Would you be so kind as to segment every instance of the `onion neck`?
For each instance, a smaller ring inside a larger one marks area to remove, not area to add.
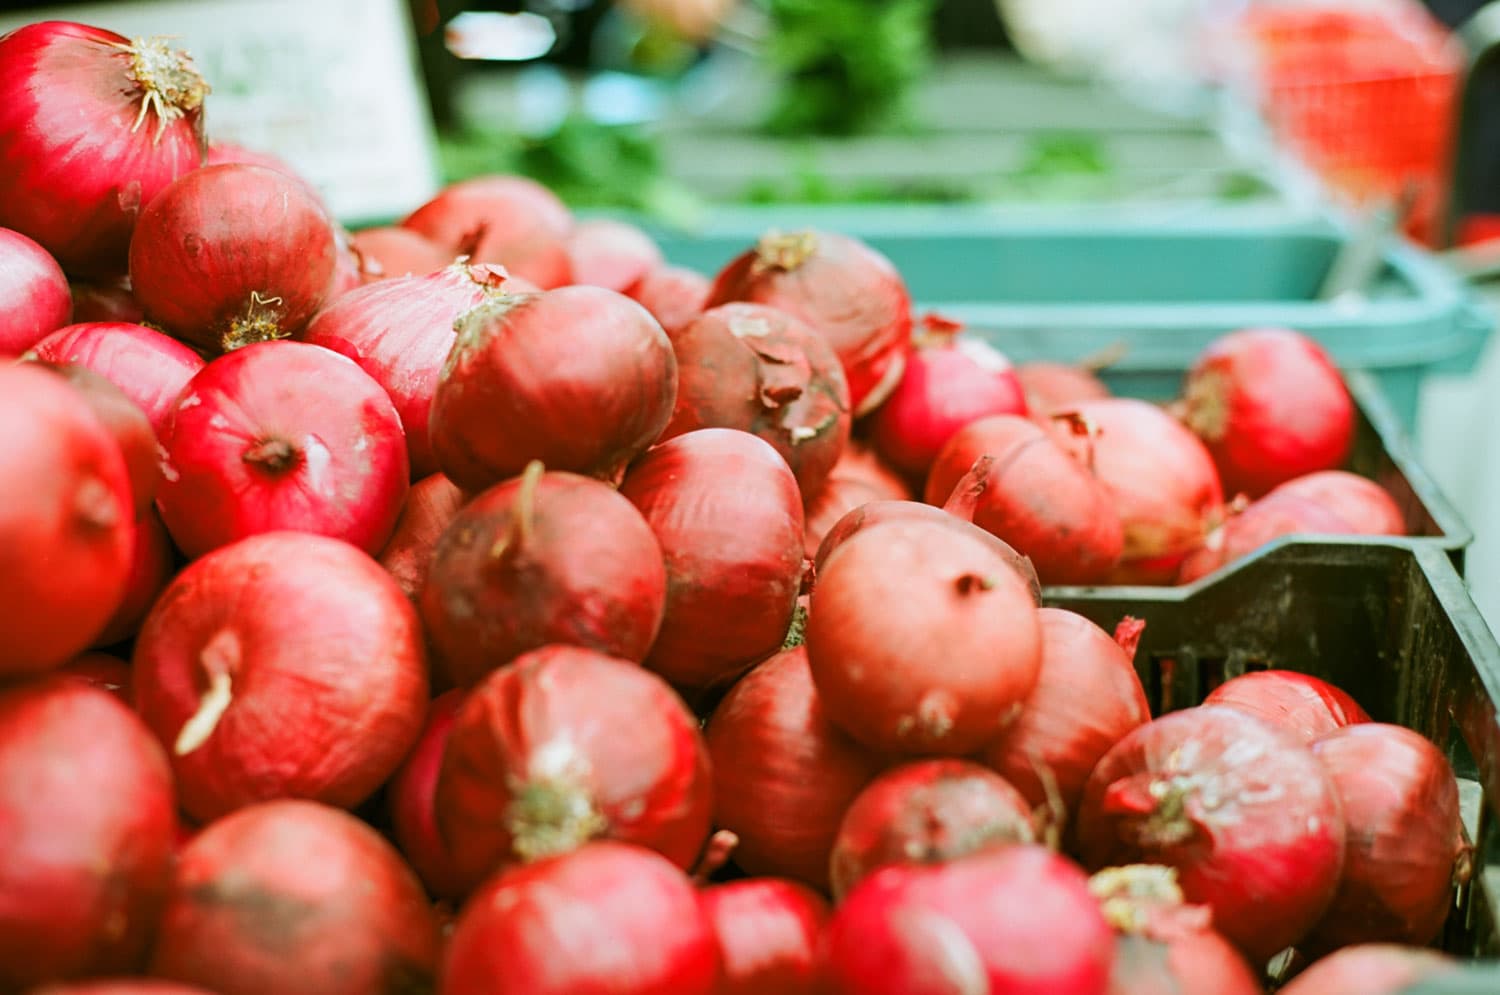
[[[799,268],[817,251],[818,243],[815,233],[808,231],[786,234],[774,230],[764,234],[757,244],[752,272],[757,275],[770,271],[792,272]]]
[[[242,454],[243,461],[269,474],[278,475],[293,469],[300,465],[302,458],[300,450],[284,440],[275,438],[260,441]]]
[[[1102,808],[1105,812],[1124,819],[1135,842],[1142,847],[1154,849],[1175,847],[1193,838],[1199,832],[1188,807],[1198,788],[1197,780],[1193,777],[1164,775],[1147,771],[1115,782],[1105,792]]]
[[[159,141],[168,124],[200,109],[210,89],[187,53],[170,47],[165,36],[134,40],[128,45],[120,46],[129,56],[128,76],[141,89],[140,109],[131,131],[138,130],[149,115],[155,115],[157,122],[153,141]]]
[[[981,498],[988,488],[995,461],[992,455],[982,455],[975,462],[970,469],[957,483],[943,506],[943,510],[967,522],[973,522]]]
[[[221,347],[226,353],[248,345],[285,338],[289,335],[280,327],[281,313],[279,309],[284,300],[278,296],[263,297],[257,292],[252,291],[245,312],[231,321],[229,328],[221,337]]]
[[[1227,427],[1228,413],[1226,401],[1226,386],[1224,376],[1211,370],[1205,370],[1191,377],[1186,386],[1178,417],[1180,421],[1201,438],[1212,441],[1223,437]]]
[[[81,480],[74,495],[74,509],[78,520],[87,531],[107,531],[117,526],[121,519],[121,508],[114,492],[104,480],[96,476],[89,476]]]
[[[534,459],[527,466],[521,477],[517,497],[506,530],[492,547],[489,553],[492,559],[498,560],[519,555],[530,542],[535,531],[536,493],[541,479],[545,472],[544,464]]]
[[[522,860],[529,862],[572,851],[608,831],[608,822],[594,805],[589,793],[578,780],[564,775],[553,778],[533,780],[521,786],[507,810],[507,826],[512,838],[512,849]]]

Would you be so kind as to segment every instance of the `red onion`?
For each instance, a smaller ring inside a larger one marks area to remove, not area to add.
[[[831,854],[830,877],[835,898],[842,898],[856,883],[882,867],[898,864],[947,862],[986,849],[1035,841],[1029,803],[1014,787],[992,771],[971,762],[955,759],[936,759],[903,764],[880,775],[860,793],[845,813]]]
[[[797,646],[758,665],[730,689],[707,723],[706,737],[714,775],[715,823],[740,838],[733,860],[748,873],[790,877],[824,891],[828,891],[830,854],[844,811],[881,768],[882,761],[852,741],[827,720],[813,684],[804,646]]]
[[[1143,861],[1176,867],[1187,900],[1212,907],[1217,928],[1254,962],[1263,962],[1300,939],[1318,922],[1334,896],[1342,866],[1345,832],[1336,791],[1311,751],[1284,732],[1234,709],[1210,705],[1169,714],[1128,734],[1099,762],[1088,780],[1077,824],[1080,851],[1090,868]]]
[[[401,226],[415,231],[453,254],[468,254],[475,263],[495,263],[547,290],[571,282],[566,242],[573,221],[567,208],[551,191],[532,180],[517,176],[481,176],[449,186],[403,221]]]
[[[683,872],[652,852],[622,843],[596,842],[572,853],[511,870],[490,880],[466,905],[449,944],[440,991],[444,995],[578,995],[587,991],[641,995],[717,995],[720,966],[714,931],[691,882]]]
[[[671,416],[677,388],[677,366],[669,338],[647,311],[627,298],[601,288],[567,287],[544,293],[502,297],[482,303],[459,319],[457,340],[443,368],[431,405],[430,439],[440,467],[457,485],[474,492],[518,473],[534,459],[554,469],[611,479],[657,438]]]
[[[602,482],[572,474],[544,472],[540,463],[533,463],[521,477],[491,488],[459,510],[437,544],[419,607],[427,636],[442,670],[456,684],[469,685],[524,653],[549,644],[577,645],[636,662],[645,658],[660,628],[667,599],[667,577],[661,547],[647,522],[626,497]]]
[[[395,841],[430,894],[439,898],[455,900],[464,896],[467,882],[456,868],[438,830],[435,803],[439,773],[449,735],[466,698],[464,690],[452,689],[438,696],[429,705],[425,724],[413,749],[391,779],[387,793],[387,801]]]
[[[767,233],[754,248],[731,262],[717,277],[705,306],[711,307],[737,300],[774,306],[801,319],[826,337],[843,363],[855,416],[870,412],[883,402],[900,382],[910,345],[912,322],[909,294],[899,274],[885,257],[867,245],[851,237],[823,232],[806,231],[794,234]]]
[[[205,365],[203,360],[187,346],[151,328],[124,322],[91,322],[66,326],[40,341],[32,351],[39,359],[55,363],[74,363],[87,367],[109,379],[145,412],[154,431],[160,436],[167,428],[178,397],[187,384]]]
[[[145,616],[167,584],[174,569],[174,552],[161,519],[154,509],[149,508],[134,524],[133,554],[124,597],[105,627],[92,642],[96,646],[110,646],[132,638],[139,629]]]
[[[267,342],[241,349],[211,362],[184,388],[162,442],[164,457],[159,507],[173,540],[191,558],[244,537],[274,530],[293,529],[342,539],[377,554],[391,534],[408,490],[407,448],[397,412],[383,389],[350,359],[319,347],[299,342]]]
[[[112,695],[72,677],[54,676],[0,690],[0,819],[6,850],[0,866],[0,989],[21,992],[45,981],[106,973],[128,973],[140,967],[168,884],[175,819],[171,773],[160,749],[136,716]]]
[[[424,477],[436,472],[437,464],[428,435],[429,414],[442,367],[455,342],[454,322],[473,306],[500,294],[507,281],[506,273],[497,267],[455,264],[430,275],[389,279],[352,291],[319,313],[303,334],[302,340],[348,356],[385,389],[401,418],[406,437],[413,477]]]
[[[130,246],[130,276],[134,293],[152,319],[174,335],[211,352],[228,351],[250,344],[297,335],[325,302],[333,285],[337,249],[334,228],[319,201],[301,181],[261,166],[230,164],[202,168],[174,183],[143,210]]]
[[[411,486],[407,499],[390,540],[380,554],[379,560],[413,602],[419,603],[426,584],[434,551],[441,536],[465,502],[464,494],[441,474],[434,474]]]
[[[11,426],[0,460],[0,605],[4,606],[0,644],[0,681],[39,673],[67,661],[94,641],[121,603],[128,583],[133,548],[132,497],[125,462],[114,439],[89,409],[85,400],[56,374],[29,364],[0,366],[0,424]]]
[[[115,441],[124,459],[132,495],[132,518],[139,517],[151,509],[161,475],[160,471],[157,438],[145,413],[118,387],[105,377],[80,364],[53,364],[38,360],[39,365],[60,376],[74,388],[89,410]]]
[[[1317,677],[1288,670],[1268,670],[1246,673],[1224,682],[1208,694],[1204,703],[1229,707],[1253,716],[1290,734],[1309,746],[1322,736],[1349,725],[1371,722],[1371,718],[1359,704],[1344,691]]]
[[[28,24],[0,37],[0,76],[7,84],[0,102],[0,188],[7,192],[0,205],[0,227],[12,228],[41,243],[70,273],[114,275],[124,270],[128,245],[139,214],[174,180],[201,166],[204,153],[201,108],[208,89],[187,54],[170,48],[166,37],[134,41],[109,31],[63,20]]]
[[[202,986],[223,995],[383,995],[390,992],[430,990],[440,951],[436,922],[419,884],[393,848],[371,828],[346,813],[310,802],[289,800],[258,804],[220,819],[199,833],[179,854],[172,887],[151,958],[150,974]]]
[[[1112,394],[1094,372],[1086,367],[1059,363],[1039,361],[1019,364],[1014,371],[1022,386],[1028,410],[1040,417],[1067,410],[1083,402],[1109,398]]]
[[[1313,743],[1313,753],[1329,773],[1343,808],[1349,838],[1343,874],[1332,905],[1305,944],[1310,953],[1369,941],[1428,944],[1436,938],[1453,904],[1456,863],[1465,850],[1456,779],[1445,755],[1424,736],[1400,726],[1366,723],[1334,730]]]
[[[144,622],[133,652],[136,709],[170,751],[185,812],[205,821],[254,802],[285,797],[308,798],[346,807],[358,805],[393,773],[420,732],[428,691],[421,633],[415,611],[393,580],[372,560],[344,542],[302,533],[280,532],[251,537],[216,551],[188,566],[168,587]]]
[[[880,488],[857,476],[841,476],[835,468],[823,487],[805,506],[804,535],[804,556],[809,559],[815,558],[819,547],[831,530],[849,514],[864,505],[885,499],[886,495]]]
[[[709,279],[694,271],[672,266],[658,266],[648,272],[634,285],[627,290],[628,295],[648,309],[669,334],[685,325],[704,310],[712,284]]]
[[[1082,873],[1070,862],[1037,846],[1012,846],[987,851],[945,864],[894,866],[876,873],[857,886],[836,910],[824,938],[833,991],[839,995],[953,995],[986,992],[1014,995],[1098,995],[1108,988],[1114,940]]]
[[[1292,494],[1265,495],[1240,511],[1232,511],[1227,519],[1205,537],[1202,544],[1183,561],[1178,576],[1179,583],[1190,583],[1250,554],[1278,538],[1293,535],[1352,534],[1353,528],[1335,513],[1315,501]]]
[[[634,664],[579,647],[549,646],[520,657],[475,687],[453,725],[443,759],[436,800],[438,825],[458,870],[471,887],[496,868],[562,853],[601,837],[648,846],[684,869],[692,866],[709,834],[712,804],[709,758],[695,718],[665,682]]]
[[[451,265],[456,255],[417,232],[407,228],[391,226],[365,229],[352,234],[352,244],[369,267],[377,267],[384,277],[419,276],[435,273]]]
[[[736,881],[707,888],[701,894],[702,905],[716,935],[724,971],[715,995],[824,995],[822,966],[818,949],[819,936],[831,913],[826,900],[805,886],[785,879],[762,878]]]
[[[626,294],[649,273],[663,263],[661,251],[649,235],[635,225],[608,219],[596,219],[578,223],[571,231],[565,243],[572,283],[602,287]]]
[[[31,995],[214,995],[204,989],[193,986],[182,985],[172,982],[141,978],[137,979],[105,980],[63,985],[52,985],[36,990]]]
[[[144,310],[136,300],[130,288],[128,277],[120,277],[106,282],[93,283],[72,282],[70,289],[73,302],[72,321],[76,323],[138,323],[145,319]]]
[[[5,309],[0,314],[0,357],[20,355],[55,330],[68,323],[73,309],[73,301],[66,278],[55,260],[37,242],[17,232],[0,227],[0,300],[5,300]]]
[[[1150,720],[1149,705],[1129,655],[1103,630],[1084,617],[1065,610],[1044,607],[1037,613],[1042,632],[1042,661],[1037,683],[1022,707],[1021,714],[983,753],[983,761],[1013,785],[1034,809],[1059,801],[1066,815],[1076,812],[1090,773],[1101,757],[1133,730]]]
[[[1041,633],[1030,591],[1008,562],[985,543],[942,524],[900,520],[865,530],[842,545],[824,564],[812,596],[806,638],[813,675],[829,718],[859,741],[876,750],[904,754],[972,752],[994,739],[1013,718],[1036,683],[1041,657]]]
[[[1345,471],[1331,470],[1304,475],[1277,486],[1267,496],[1293,496],[1316,503],[1342,520],[1357,534],[1380,535],[1404,535],[1408,533],[1405,516],[1390,494],[1375,481]]]
[[[1184,384],[1183,420],[1208,445],[1227,491],[1258,497],[1279,484],[1305,474],[1339,467],[1348,456],[1353,433],[1355,407],[1333,361],[1317,342],[1297,332],[1283,329],[1249,329],[1221,337],[1199,355]]]
[[[802,574],[802,510],[796,483],[786,463],[766,441],[746,433],[724,429],[705,429],[681,435],[650,450],[627,474],[620,492],[636,505],[659,540],[665,558],[668,583],[665,617],[646,665],[681,687],[704,688],[729,680],[779,649],[791,622]]]
[[[90,686],[104,690],[128,705],[131,700],[131,672],[127,662],[117,657],[101,652],[89,652],[77,657],[55,671],[56,675],[73,679]]]
[[[1318,961],[1280,990],[1278,995],[1396,995],[1407,991],[1419,982],[1460,972],[1460,964],[1452,957],[1434,950],[1381,944],[1371,944],[1340,950]]]
[[[997,415],[968,424],[950,438],[933,463],[924,494],[929,504],[942,504],[982,457],[989,456],[993,462],[980,478],[972,521],[1030,558],[1043,584],[1090,584],[1105,581],[1120,561],[1125,541],[1123,526],[1107,487],[1049,438],[1046,430],[1016,415]]]
[[[771,444],[790,465],[805,501],[821,489],[847,444],[850,430],[849,395],[839,360],[822,337],[796,318],[764,305],[734,303],[710,309],[671,336],[678,363],[679,384],[674,414],[660,437],[665,440],[702,428],[731,428],[755,434]]]

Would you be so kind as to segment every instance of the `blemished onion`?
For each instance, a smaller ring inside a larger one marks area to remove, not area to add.
[[[226,164],[198,169],[174,183],[143,209],[130,244],[130,277],[134,293],[151,319],[175,336],[211,352],[229,351],[249,344],[296,335],[325,303],[333,286],[337,249],[334,227],[320,202],[301,180],[258,165]]]
[[[430,411],[440,372],[455,341],[454,322],[472,307],[505,291],[508,278],[503,268],[456,263],[429,275],[390,278],[350,292],[319,313],[300,338],[351,358],[386,391],[402,420],[413,478],[426,477],[438,470],[428,433]]]
[[[576,223],[566,239],[571,283],[598,286],[626,294],[649,273],[664,263],[661,251],[648,234],[635,225],[611,219],[595,219]]]
[[[576,995],[583,992],[607,992],[634,995],[715,995],[720,974],[720,958],[713,928],[689,877],[654,852],[626,844],[601,841],[564,855],[508,871],[491,879],[465,906],[449,944],[439,991],[444,995]]]
[[[1210,532],[1199,546],[1183,561],[1177,578],[1179,583],[1193,582],[1252,553],[1278,538],[1296,535],[1336,535],[1353,533],[1354,529],[1334,512],[1313,500],[1285,493],[1262,497],[1239,511],[1232,510],[1224,522]]]
[[[1268,670],[1251,672],[1232,678],[1212,690],[1203,703],[1230,707],[1256,717],[1289,733],[1305,744],[1310,745],[1323,736],[1347,726],[1371,721],[1370,716],[1350,695],[1328,682],[1313,676],[1289,670]]]
[[[137,518],[151,509],[160,478],[157,437],[144,411],[108,378],[80,364],[55,364],[36,359],[39,365],[60,376],[73,387],[95,417],[116,442],[124,459],[132,495],[132,518]]]
[[[429,705],[425,724],[414,747],[391,779],[387,792],[387,803],[395,841],[431,896],[442,899],[457,900],[463,896],[467,883],[455,868],[437,827],[435,801],[439,774],[449,734],[467,695],[462,689],[451,689],[436,697]]]
[[[749,874],[790,877],[822,891],[828,892],[830,853],[846,808],[884,765],[882,760],[850,739],[827,720],[812,680],[804,646],[782,652],[757,666],[733,686],[714,711],[705,730],[713,771],[716,824],[740,838],[732,859]]]
[[[857,239],[833,233],[808,231],[787,235],[770,231],[754,247],[737,258],[718,274],[705,306],[712,307],[737,300],[774,306],[801,319],[825,337],[842,361],[855,416],[871,412],[889,396],[901,379],[910,345],[912,322],[910,298],[899,273],[885,256]]]
[[[107,322],[112,323],[138,323],[145,319],[144,311],[130,289],[128,277],[122,277],[91,283],[72,281],[70,288],[73,301],[72,322],[79,323]]]
[[[439,828],[457,870],[471,887],[497,868],[567,852],[599,837],[619,840],[651,848],[684,869],[692,866],[709,834],[713,803],[710,761],[695,717],[665,682],[635,664],[578,647],[549,646],[522,656],[474,687],[450,731],[438,783],[436,807]]]
[[[1348,834],[1344,869],[1334,901],[1305,945],[1309,954],[1360,943],[1385,942],[1427,944],[1436,938],[1453,904],[1456,864],[1465,850],[1456,779],[1447,758],[1434,744],[1415,731],[1395,725],[1364,723],[1329,732],[1312,745],[1313,753],[1328,772],[1341,802]]]
[[[1314,339],[1288,329],[1248,329],[1220,337],[1198,356],[1184,383],[1183,421],[1204,440],[1217,466],[1226,491],[1258,497],[1279,484],[1305,474],[1338,468],[1348,456],[1354,429],[1354,404],[1330,356]]]
[[[967,424],[952,436],[935,459],[926,480],[925,499],[931,504],[942,504],[979,459],[988,456],[992,461],[976,497],[972,521],[1006,542],[1031,560],[1044,584],[1087,584],[1105,581],[1118,564],[1125,549],[1125,529],[1106,485],[1053,441],[1046,430],[1018,415],[995,415]]]
[[[862,881],[837,908],[824,936],[832,992],[842,995],[949,995],[988,992],[1016,995],[1099,995],[1107,990],[1115,940],[1089,889],[1087,876],[1069,861],[1037,846],[1012,846],[986,851],[944,864],[891,866]]]
[[[701,429],[656,446],[630,468],[620,492],[638,508],[659,541],[665,560],[668,584],[665,616],[645,664],[678,686],[703,689],[727,682],[779,649],[790,625],[802,577],[802,508],[796,482],[788,465],[764,439],[730,429]]]
[[[1084,402],[1109,398],[1111,393],[1105,384],[1090,370],[1084,367],[1053,362],[1037,361],[1017,365],[1015,373],[1023,388],[1028,410],[1038,416],[1047,416],[1059,411],[1063,411]]]
[[[613,479],[658,437],[670,418],[677,393],[677,365],[669,338],[653,317],[632,299],[598,287],[566,287],[542,293],[504,296],[481,303],[458,320],[456,341],[442,369],[432,402],[429,429],[434,454],[442,471],[461,487],[473,492],[520,473],[531,460],[540,460],[550,469]]]
[[[105,627],[125,596],[133,550],[133,502],[126,464],[116,441],[70,385],[53,373],[30,364],[0,366],[0,522],[0,597],[4,636],[0,641],[0,681],[36,674],[59,665],[88,647]]]
[[[37,343],[32,351],[37,358],[54,363],[74,363],[84,366],[109,379],[145,412],[157,436],[162,435],[169,424],[177,399],[187,384],[205,365],[204,360],[184,344],[156,330],[129,322],[86,322],[63,327]]]
[[[981,759],[1014,786],[1034,809],[1057,800],[1068,815],[1076,812],[1086,782],[1097,761],[1127,734],[1150,720],[1148,700],[1130,657],[1109,634],[1084,617],[1062,609],[1043,608],[1037,613],[1042,631],[1042,662],[1036,686],[1026,699],[1019,717],[985,748]]]
[[[80,681],[86,684],[106,691],[128,705],[131,700],[131,675],[129,664],[124,660],[106,653],[98,652],[88,652],[77,657],[55,671],[56,675]]]
[[[214,360],[195,376],[179,396],[170,425],[162,437],[163,463],[158,505],[173,540],[191,558],[247,536],[278,530],[298,530],[343,539],[375,555],[391,534],[409,487],[407,446],[397,411],[381,386],[347,357],[308,343],[277,341],[248,346]]]
[[[824,485],[847,444],[850,430],[849,392],[839,360],[823,337],[799,320],[772,307],[735,302],[710,309],[670,335],[678,364],[678,389],[673,416],[660,436],[663,441],[702,428],[731,428],[755,434],[772,445],[792,468],[804,501],[813,497]]]
[[[113,695],[71,676],[54,675],[0,691],[0,826],[4,827],[5,851],[0,863],[0,989],[23,992],[42,982],[105,973],[130,973],[140,968],[168,883],[176,818],[171,773],[160,748],[136,716]]]
[[[442,474],[434,474],[412,485],[390,540],[380,554],[379,560],[413,602],[419,602],[426,583],[434,551],[443,533],[465,502],[465,495]]]
[[[379,269],[380,275],[388,278],[406,276],[420,276],[438,272],[453,263],[456,253],[443,248],[417,232],[397,225],[365,229],[351,234],[352,244],[370,269]]]
[[[198,559],[175,578],[150,612],[135,643],[133,660],[135,707],[170,752],[185,812],[206,821],[254,802],[286,797],[308,798],[349,808],[359,804],[390,776],[415,741],[422,725],[429,691],[422,638],[416,612],[394,581],[373,560],[345,542],[304,533],[272,532],[243,540]]]
[[[702,890],[701,903],[717,937],[722,963],[722,977],[715,995],[824,995],[823,972],[818,947],[820,935],[831,913],[827,900],[802,884],[783,879],[765,878],[734,881]]]
[[[151,955],[151,975],[204,986],[222,995],[370,995],[431,989],[440,951],[437,923],[420,885],[392,846],[368,826],[344,812],[308,801],[283,800],[254,805],[206,826],[178,855],[171,890]]]
[[[1317,503],[1341,519],[1356,533],[1372,535],[1404,535],[1408,533],[1405,516],[1391,495],[1375,481],[1342,470],[1330,470],[1305,475],[1278,485],[1267,496],[1291,495]]]
[[[577,645],[636,662],[644,660],[660,629],[667,600],[667,576],[661,547],[650,526],[628,499],[606,484],[577,474],[547,473],[535,462],[520,477],[488,489],[459,510],[435,546],[419,608],[439,668],[456,684],[468,686],[524,653],[552,644]]]
[[[165,37],[133,41],[112,32],[72,22],[48,21],[28,24],[0,37],[0,76],[7,84],[0,102],[0,188],[7,192],[0,205],[0,226],[17,230],[44,246],[71,274],[112,275],[124,272],[128,245],[139,214],[173,181],[201,166],[205,150],[201,108],[208,88],[185,52],[172,49]]]
[[[886,865],[906,863],[944,863],[988,848],[1035,842],[1030,804],[1014,787],[996,773],[969,761],[954,759],[934,759],[903,764],[883,773],[864,789],[845,812],[831,856],[830,876],[834,897],[840,899],[858,882]]]
[[[1131,732],[1102,758],[1089,778],[1076,825],[1080,852],[1090,868],[1141,862],[1175,866],[1186,899],[1211,907],[1218,929],[1254,962],[1263,962],[1299,940],[1320,920],[1333,898],[1343,865],[1345,831],[1336,790],[1313,753],[1289,734],[1232,708],[1209,705],[1169,714]]]
[[[73,309],[73,300],[67,280],[57,262],[36,242],[18,232],[0,228],[0,300],[5,301],[5,308],[0,313],[0,357],[21,355],[49,334],[69,322]]]
[[[573,224],[569,210],[549,189],[534,181],[520,176],[481,176],[448,186],[400,223],[451,253],[469,255],[472,262],[497,264],[547,290],[559,287],[571,281],[566,241]]]
[[[648,309],[670,335],[704,310],[712,284],[709,279],[696,271],[674,266],[659,266],[652,269],[625,292]]]
[[[1319,960],[1278,991],[1280,995],[1395,995],[1408,990],[1421,981],[1459,972],[1462,966],[1453,957],[1435,950],[1386,944],[1370,944],[1346,948]]]
[[[168,583],[174,568],[174,552],[164,526],[154,509],[149,508],[135,521],[131,565],[123,598],[103,630],[94,638],[93,645],[98,647],[111,646],[131,638],[135,635],[152,605]]]
[[[822,702],[831,720],[868,747],[893,754],[968,753],[994,739],[1011,720],[1036,683],[1041,660],[1041,632],[1030,590],[1008,561],[981,540],[940,524],[922,521],[897,521],[866,529],[843,544],[823,565],[813,592],[806,632],[809,659]]]

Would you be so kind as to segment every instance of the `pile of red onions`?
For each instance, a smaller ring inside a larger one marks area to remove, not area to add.
[[[0,299],[6,302],[5,310],[0,315],[0,357],[20,355],[50,333],[67,323],[73,311],[73,301],[66,278],[55,260],[37,243],[18,232],[0,228]]]
[[[86,322],[61,328],[37,342],[31,352],[39,359],[54,363],[75,363],[86,367],[110,380],[144,411],[158,436],[165,434],[178,398],[187,384],[205,365],[203,360],[187,346],[153,329],[127,322]]]
[[[1286,670],[1267,670],[1247,673],[1231,679],[1211,691],[1205,699],[1205,704],[1226,706],[1244,712],[1295,736],[1299,741],[1310,745],[1322,737],[1344,727],[1371,721],[1364,709],[1348,694],[1330,683],[1314,676]]]
[[[546,290],[571,282],[567,242],[573,220],[566,206],[549,190],[528,178],[513,176],[483,176],[450,185],[406,218],[401,224],[447,252],[449,260],[462,253],[475,263],[495,263]]]

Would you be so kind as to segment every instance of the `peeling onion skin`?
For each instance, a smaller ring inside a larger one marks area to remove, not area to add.
[[[1279,991],[1278,995],[1398,995],[1423,980],[1458,973],[1462,966],[1453,957],[1435,950],[1384,944],[1371,944],[1345,948],[1315,962]]]
[[[715,995],[824,995],[823,967],[818,946],[823,929],[832,912],[826,899],[802,884],[783,879],[763,878],[729,882],[704,889],[700,894],[703,907],[716,932],[724,973]]]
[[[566,206],[546,187],[523,176],[480,176],[448,186],[400,223],[453,254],[467,254],[474,263],[495,263],[547,290],[571,282],[566,240],[574,222]]]
[[[68,282],[57,262],[36,242],[18,232],[0,227],[0,299],[5,302],[4,310],[0,312],[0,357],[19,356],[45,337],[69,322],[74,306]]]
[[[205,361],[184,344],[151,328],[125,322],[86,322],[63,327],[40,341],[32,351],[39,359],[55,363],[77,363],[108,378],[145,412],[159,438],[167,428],[178,397],[187,384],[205,365]]]
[[[1209,693],[1203,704],[1231,707],[1262,720],[1291,734],[1306,745],[1311,745],[1324,736],[1347,726],[1373,721],[1366,711],[1350,696],[1339,688],[1317,677],[1287,670],[1268,670],[1247,673],[1231,679]]]
[[[379,560],[413,602],[418,604],[425,587],[434,551],[442,534],[465,503],[465,495],[443,475],[436,473],[412,485],[390,540],[380,554]]]
[[[712,283],[708,278],[692,270],[673,266],[658,266],[649,271],[625,293],[647,308],[670,335],[685,325],[704,311]]]

